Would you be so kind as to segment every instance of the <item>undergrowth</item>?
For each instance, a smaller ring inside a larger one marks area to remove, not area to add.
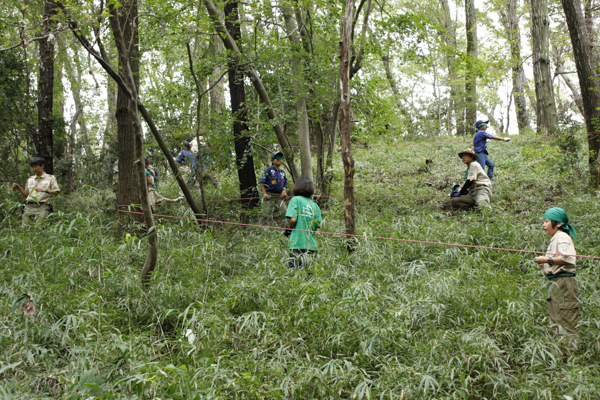
[[[578,350],[564,354],[556,338],[547,332],[545,300],[549,285],[529,254],[369,239],[374,236],[544,251],[550,239],[541,231],[541,216],[551,205],[565,208],[577,232],[577,253],[599,256],[600,218],[599,194],[588,187],[587,159],[560,154],[532,167],[526,166],[561,149],[561,143],[526,140],[490,145],[491,158],[497,164],[492,213],[451,212],[444,208],[445,197],[357,197],[357,233],[362,234],[355,253],[347,255],[344,237],[319,234],[319,254],[311,272],[290,277],[285,267],[288,241],[278,230],[220,225],[204,231],[187,220],[158,219],[159,263],[149,289],[141,287],[139,272],[147,251],[143,237],[118,235],[114,193],[88,187],[59,200],[56,211],[42,227],[22,232],[17,197],[6,197],[0,209],[0,394],[1,398],[128,399],[351,399],[596,399],[600,386],[598,261],[578,259],[578,280],[581,288],[580,343]],[[355,150],[357,194],[374,196],[388,194],[448,194],[452,183],[461,181],[464,169],[456,153],[465,146],[455,144],[430,146],[386,146]],[[342,198],[335,198],[323,207],[323,231],[344,232]],[[212,218],[239,222],[239,210],[234,203],[211,203]],[[208,188],[208,198],[237,197],[232,174],[222,174],[223,189]],[[23,293],[32,294],[38,312],[28,317],[20,309]],[[161,207],[160,213],[189,217],[189,210],[180,205]],[[343,176],[337,171],[333,193],[341,194]],[[580,152],[583,147],[576,138],[563,145]],[[175,187],[163,181],[165,195],[177,195]]]

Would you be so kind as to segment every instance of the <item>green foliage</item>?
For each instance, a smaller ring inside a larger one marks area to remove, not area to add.
[[[17,203],[5,199],[0,205],[0,325],[0,392],[3,398],[187,399],[220,398],[279,399],[372,398],[451,399],[596,398],[599,384],[597,327],[600,321],[596,260],[578,259],[578,279],[581,288],[580,349],[561,355],[562,344],[546,331],[545,295],[547,282],[531,259],[534,255],[359,238],[357,252],[347,255],[344,237],[319,235],[319,254],[310,272],[289,277],[286,265],[288,241],[276,230],[217,225],[205,232],[187,220],[158,219],[159,263],[148,291],[140,285],[139,270],[147,252],[144,238],[116,236],[113,193],[85,187],[69,197],[63,196],[43,228],[21,231]],[[579,182],[560,170],[557,158],[523,168],[560,149],[553,143],[530,139],[508,143],[490,143],[489,150],[497,166],[492,215],[445,211],[443,198],[357,198],[357,231],[369,235],[544,251],[549,240],[541,230],[541,215],[551,205],[564,207],[578,232],[577,253],[597,256],[600,212],[596,193],[588,192],[586,175]],[[460,181],[464,167],[456,155],[462,144],[429,146],[386,146],[355,150],[357,194],[447,194],[451,180]],[[337,198],[324,208],[323,231],[344,232],[342,200]],[[232,204],[210,204],[217,219],[237,221],[239,210]],[[27,318],[20,309],[22,292],[32,294],[38,313]],[[235,178],[222,172],[223,195],[235,195]],[[160,213],[187,217],[190,211],[180,206],[161,207]],[[579,149],[574,163],[585,175],[587,161]],[[343,178],[337,174],[333,193],[340,195]],[[342,164],[338,159],[334,166],[339,173]],[[585,138],[574,137],[577,147]],[[209,199],[219,195],[210,189]],[[433,160],[425,169],[425,158]]]
[[[30,79],[29,68],[24,52],[17,50],[8,52],[0,52],[0,125],[2,129],[0,133],[0,179],[5,180],[21,179],[23,172],[20,163],[26,159],[26,155],[20,149],[27,146],[27,137],[31,135],[31,131],[35,132],[35,100],[30,89]]]

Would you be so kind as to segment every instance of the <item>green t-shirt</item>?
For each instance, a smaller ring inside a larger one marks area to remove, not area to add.
[[[314,233],[303,231],[305,230],[316,231],[321,221],[321,211],[318,205],[310,199],[302,196],[295,196],[290,201],[287,210],[286,217],[291,218],[297,218],[297,222],[292,232],[290,238],[290,249],[298,249],[317,250],[317,241]]]

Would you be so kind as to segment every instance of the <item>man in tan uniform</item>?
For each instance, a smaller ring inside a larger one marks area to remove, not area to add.
[[[576,253],[573,240],[576,236],[576,232],[568,222],[567,213],[561,208],[551,208],[544,215],[543,228],[546,234],[552,236],[546,255],[542,257],[537,257],[533,260],[539,264],[551,284],[550,292],[547,298],[547,307],[550,317],[550,331],[556,334],[563,335],[576,341],[579,339],[579,334],[576,326],[579,314],[579,290],[575,272],[576,268]]]
[[[58,195],[60,191],[55,177],[44,172],[45,160],[39,156],[30,160],[30,165],[34,173],[27,181],[25,190],[17,183],[13,183],[13,189],[19,191],[26,197],[25,208],[23,214],[23,228],[29,224],[31,216],[34,216],[38,221],[48,216],[51,210],[50,206],[48,203],[52,195]]]
[[[471,149],[467,149],[458,154],[461,159],[468,168],[465,174],[465,183],[460,190],[460,195],[451,198],[450,203],[451,208],[470,209],[476,206],[489,208],[492,195],[492,189],[491,191],[492,182],[478,162],[473,162],[478,160],[477,154]]]

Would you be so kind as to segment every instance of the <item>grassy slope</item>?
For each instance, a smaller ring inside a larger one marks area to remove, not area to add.
[[[580,320],[582,336],[580,350],[566,358],[556,358],[558,344],[545,330],[547,282],[532,261],[534,255],[361,239],[355,254],[347,257],[342,237],[320,235],[320,253],[311,277],[289,277],[284,267],[287,242],[280,231],[226,226],[205,234],[186,221],[163,219],[159,230],[161,251],[158,269],[150,290],[140,288],[138,273],[146,253],[144,242],[115,236],[115,218],[102,194],[88,189],[66,200],[45,230],[22,234],[18,215],[7,201],[3,204],[0,241],[0,396],[4,398],[208,398],[281,398],[308,399],[339,398],[462,398],[469,399],[596,398],[600,387],[598,261],[578,260],[582,307]],[[493,204],[495,215],[444,211],[442,198],[357,198],[357,232],[372,235],[544,251],[549,240],[541,230],[541,215],[550,205],[564,206],[579,234],[576,246],[579,254],[599,255],[599,196],[586,190],[580,179],[585,161],[555,158],[506,179],[502,177],[558,150],[544,142],[522,141],[489,145],[497,170]],[[455,153],[462,145],[387,147],[355,150],[357,194],[445,194],[450,190],[424,186],[460,180],[464,169]],[[340,198],[324,210],[324,230],[344,232]],[[39,309],[35,317],[25,317],[14,302],[21,293],[32,293]],[[218,217],[235,220],[234,205],[212,206]],[[235,197],[232,174],[222,175],[225,185],[219,196]],[[160,211],[185,216],[186,209],[172,206]],[[341,175],[337,176],[334,192],[341,193]],[[424,168],[424,158],[434,159],[428,172]]]

